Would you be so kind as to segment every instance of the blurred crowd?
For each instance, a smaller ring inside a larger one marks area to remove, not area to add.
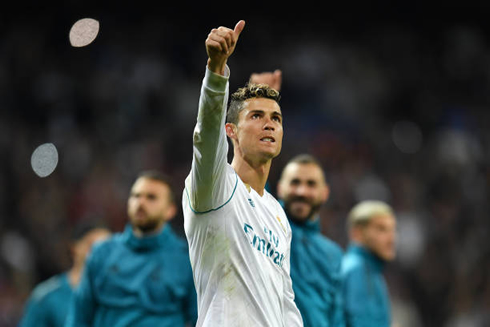
[[[317,156],[324,166],[332,195],[322,210],[322,232],[345,248],[347,240],[344,217],[357,201],[374,197],[389,202],[397,212],[399,232],[397,260],[385,270],[397,326],[469,327],[490,325],[490,221],[489,217],[490,155],[490,33],[474,21],[437,23],[406,16],[385,20],[324,20],[318,15],[287,20],[248,15],[188,15],[148,10],[112,12],[48,10],[7,20],[0,34],[0,326],[16,326],[27,297],[35,284],[71,266],[67,246],[70,229],[78,220],[101,219],[115,231],[121,231],[126,223],[126,202],[131,184],[139,170],[156,167],[172,175],[179,201],[192,156],[192,132],[196,120],[197,104],[206,61],[204,41],[211,28],[244,20],[248,21],[230,65],[232,90],[246,83],[251,73],[279,69],[283,70],[282,105],[285,132],[283,152],[273,163],[269,184],[273,195],[280,170],[293,155],[306,152]],[[91,14],[101,22],[98,38],[85,48],[72,48],[67,40],[70,26],[78,19]],[[41,179],[31,169],[31,155],[37,146],[47,142],[55,144],[59,154],[59,165],[51,175]],[[183,236],[181,214],[172,223]]]

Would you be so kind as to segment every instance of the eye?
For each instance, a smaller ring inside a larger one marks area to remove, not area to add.
[[[277,122],[280,123],[281,121],[281,117],[279,116],[274,116],[273,115],[272,120]]]
[[[312,180],[308,180],[307,184],[308,184],[309,187],[315,187],[317,185],[316,181]]]
[[[256,113],[251,116],[252,119],[256,119],[260,118],[260,114]]]

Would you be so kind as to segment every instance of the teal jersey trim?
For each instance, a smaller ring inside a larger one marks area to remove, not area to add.
[[[235,171],[236,180],[234,188],[232,194],[228,200],[223,204],[216,208],[210,209],[206,211],[198,211],[193,208],[188,194],[187,188],[185,188],[186,195],[188,199],[190,209],[196,214],[205,214],[213,211],[217,211],[223,207],[230,202],[234,195],[238,184],[238,177]]]

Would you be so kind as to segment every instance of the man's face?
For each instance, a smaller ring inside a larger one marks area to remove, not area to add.
[[[390,214],[382,214],[372,217],[366,226],[361,227],[361,243],[384,261],[392,261],[396,255],[396,239],[397,235],[396,230],[396,221],[394,216]]]
[[[160,181],[142,177],[138,179],[134,184],[131,190],[127,208],[130,221],[134,229],[139,230],[144,233],[155,231],[174,216],[176,208],[170,199],[170,189],[168,185]]]
[[[278,196],[284,203],[285,209],[289,217],[297,221],[305,221],[312,218],[319,210],[322,204],[327,201],[329,193],[329,189],[326,183],[322,169],[318,165],[311,163],[304,164],[296,163],[290,163],[285,167],[278,185]]]
[[[244,108],[239,114],[239,120],[238,125],[231,124],[227,124],[227,133],[234,141],[234,145],[244,157],[257,161],[269,160],[279,155],[282,147],[283,130],[281,110],[277,102],[271,99],[263,98],[253,98],[245,101]],[[233,133],[229,130],[233,128]]]

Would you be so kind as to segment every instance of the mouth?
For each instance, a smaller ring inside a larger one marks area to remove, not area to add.
[[[141,209],[138,209],[135,214],[135,217],[139,219],[143,219],[146,218],[147,214],[146,214],[145,210]]]
[[[306,197],[300,196],[293,196],[295,197],[291,197],[289,200],[290,203],[303,203],[311,205],[311,201]]]
[[[265,137],[264,137],[260,139],[260,141],[270,143],[275,143],[275,139],[273,137],[269,136]]]

